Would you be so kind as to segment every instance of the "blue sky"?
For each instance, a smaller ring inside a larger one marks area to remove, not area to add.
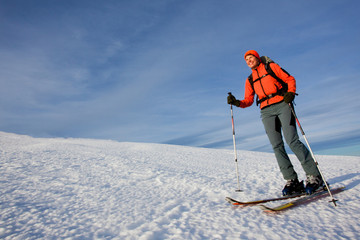
[[[360,73],[360,32],[359,1],[340,0],[300,1],[276,1],[207,0],[199,1],[179,0],[129,1],[85,0],[72,1],[38,0],[31,1],[21,0],[0,1],[0,131],[31,135],[37,137],[71,137],[111,139],[119,141],[164,143],[193,146],[232,149],[232,132],[229,106],[226,102],[227,92],[231,91],[238,99],[244,96],[244,82],[250,71],[242,56],[249,48],[271,57],[297,79],[296,111],[315,154],[360,155],[360,87],[359,83]],[[272,152],[263,128],[258,107],[254,105],[248,109],[234,109],[237,149]]]

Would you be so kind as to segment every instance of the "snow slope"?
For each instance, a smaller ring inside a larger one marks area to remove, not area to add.
[[[224,198],[228,196],[243,200],[273,197],[279,194],[284,184],[274,158],[273,154],[242,151],[238,152],[241,188],[245,191],[239,194],[234,191],[237,187],[235,165],[233,151],[155,144],[125,143],[103,140],[75,139],[54,139],[36,138],[0,132],[0,239],[258,239],[360,239],[360,157],[317,156],[321,168],[331,186],[346,186],[348,190],[335,196],[339,201],[336,209],[326,198],[307,205],[291,209],[278,215],[265,214],[259,207],[236,208],[225,202]],[[291,156],[300,176],[305,177],[297,161]]]

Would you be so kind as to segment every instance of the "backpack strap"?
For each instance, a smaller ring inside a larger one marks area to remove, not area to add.
[[[283,93],[287,92],[288,88],[287,82],[286,84],[281,78],[280,78],[275,74],[270,66],[270,63],[267,63],[265,66],[265,68],[269,75],[270,75],[274,78],[282,85],[282,90],[285,92]],[[287,71],[282,68],[281,69],[281,70],[290,76],[290,75]]]
[[[255,91],[254,88],[254,82],[252,75],[251,73],[248,77],[248,80],[253,90],[254,91]],[[256,104],[257,106],[261,103],[259,103],[259,98],[257,94],[256,95]],[[260,80],[262,78],[259,78],[255,80],[256,81]]]

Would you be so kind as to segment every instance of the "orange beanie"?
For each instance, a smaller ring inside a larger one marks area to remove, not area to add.
[[[249,50],[245,53],[244,58],[246,58],[246,56],[251,55],[255,56],[258,60],[259,58],[260,63],[261,61],[259,54],[254,50]]]

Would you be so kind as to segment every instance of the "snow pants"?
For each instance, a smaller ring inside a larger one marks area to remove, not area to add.
[[[300,162],[307,176],[308,175],[319,176],[320,174],[310,152],[300,140],[297,132],[295,119],[288,104],[281,102],[265,108],[261,110],[261,116],[264,127],[273,149],[281,172],[285,180],[295,179],[298,177],[285,149],[285,148],[281,132],[282,129],[285,140],[288,145]]]

